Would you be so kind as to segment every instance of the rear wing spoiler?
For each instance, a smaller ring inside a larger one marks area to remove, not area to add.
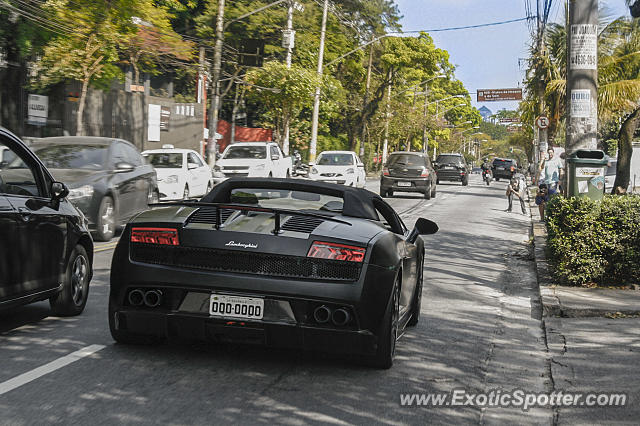
[[[198,207],[212,207],[216,209],[216,221],[215,226],[217,231],[222,227],[221,214],[222,209],[268,213],[274,214],[275,218],[275,224],[273,234],[277,235],[281,233],[281,215],[300,216],[313,217],[346,225],[353,226],[349,222],[329,216],[317,213],[294,210],[253,206],[241,204],[227,203],[214,203],[194,201],[184,201],[180,202],[174,202],[149,204],[150,207],[166,207],[171,206]]]

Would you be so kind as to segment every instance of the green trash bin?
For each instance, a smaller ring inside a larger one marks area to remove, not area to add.
[[[605,173],[609,158],[602,150],[590,150],[580,149],[572,153],[566,160],[568,197],[585,197],[594,200],[599,200],[603,198],[605,189]]]

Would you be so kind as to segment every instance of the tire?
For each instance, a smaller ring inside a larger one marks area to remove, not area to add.
[[[386,198],[387,196],[387,191],[385,191],[381,189],[379,193],[382,198]]]
[[[499,181],[499,178],[497,177],[494,179],[497,181]]]
[[[287,179],[291,177],[290,171],[287,169],[286,173],[286,177]]]
[[[115,327],[115,310],[110,299],[109,303],[108,312],[109,320],[108,318],[110,332],[112,337],[116,342],[121,344],[144,345],[149,345],[159,343],[160,339],[153,336],[135,334],[124,330],[120,330]]]
[[[467,186],[469,182],[468,183],[468,178],[464,179],[462,181],[462,186]]]
[[[432,188],[431,195],[432,198],[435,198],[437,194],[436,195],[437,191],[437,186],[434,184],[432,184]]]
[[[399,303],[400,293],[399,278],[396,278],[392,293],[391,299],[384,316],[378,341],[378,346],[376,355],[366,359],[365,362],[369,366],[380,369],[388,369],[393,365],[396,343],[399,333],[398,329],[399,325]]]
[[[189,199],[190,195],[190,193],[188,185],[185,185],[185,187],[183,191],[183,200],[185,200]]]
[[[272,178],[273,177],[273,173],[271,171],[268,176],[268,178]]]
[[[424,194],[424,198],[428,200],[430,200],[432,195],[432,185],[428,185],[430,186],[425,190]]]
[[[61,316],[73,316],[78,315],[83,312],[87,301],[89,288],[89,283],[92,272],[91,268],[91,264],[85,248],[81,245],[77,245],[72,252],[65,271],[62,291],[49,299],[51,308],[56,315]]]
[[[212,190],[213,186],[211,182],[208,182],[205,194],[206,195]]]
[[[388,190],[387,192],[387,196],[389,197],[393,197],[394,193],[392,190]]]
[[[420,271],[413,300],[411,309],[412,315],[410,319],[407,324],[409,326],[414,326],[418,324],[420,316],[422,294],[423,284],[423,277],[424,261],[423,257],[419,263]]]
[[[440,184],[440,180],[438,178],[436,181],[436,184]]]
[[[98,216],[96,222],[96,240],[98,241],[107,242],[111,240],[115,234],[116,224],[116,215],[114,202],[112,197],[108,196],[104,196],[100,203],[98,211]]]

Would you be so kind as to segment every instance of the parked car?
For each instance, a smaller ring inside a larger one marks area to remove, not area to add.
[[[200,155],[195,151],[187,149],[178,149],[168,146],[161,149],[143,151],[142,154],[146,161],[156,169],[160,201],[188,199],[192,197],[200,197],[210,192],[213,186],[212,171]]]
[[[640,144],[634,144],[632,153],[630,169],[630,181],[627,190],[628,193],[640,193]],[[617,158],[612,158],[610,161],[605,174],[605,192],[610,193],[613,187],[615,181],[617,170]]]
[[[464,186],[468,185],[469,177],[469,168],[462,154],[458,153],[447,153],[438,155],[434,164],[437,175],[437,184],[441,181],[459,181]]]
[[[496,181],[499,181],[500,178],[511,179],[517,172],[518,168],[516,160],[512,159],[498,158],[494,158],[492,165],[492,174]]]
[[[228,178],[237,177],[278,177],[282,178],[291,176],[292,164],[291,158],[284,155],[278,144],[274,142],[244,142],[240,143],[233,143],[227,147],[214,167],[214,183],[217,184]]]
[[[86,304],[92,272],[93,242],[84,215],[65,198],[69,192],[65,184],[56,181],[43,164],[23,142],[4,128],[0,128],[0,151],[2,157],[0,171],[0,309],[17,306],[48,299],[53,310],[58,315],[77,315],[82,312]]]
[[[435,171],[427,154],[410,152],[393,152],[389,157],[386,164],[383,168],[380,183],[380,194],[382,197],[393,196],[394,192],[418,192],[424,194],[425,199],[430,199],[436,196],[436,188],[437,176]]]
[[[419,236],[438,232],[437,224],[420,217],[412,231],[408,230],[394,209],[378,196],[366,190],[298,179],[229,179],[218,185],[199,202],[178,202],[141,214],[126,226],[112,259],[108,318],[111,334],[116,341],[127,344],[159,342],[176,337],[205,341],[254,343],[273,347],[306,349],[311,351],[340,353],[360,356],[366,364],[381,368],[391,368],[397,341],[406,328],[419,322],[425,257],[424,242]]]
[[[362,188],[366,185],[366,175],[364,165],[355,152],[349,151],[323,151],[317,158],[315,163],[310,165],[310,170],[308,176],[311,180],[333,183]]]
[[[68,185],[70,192],[67,198],[75,204],[86,216],[97,240],[108,241],[113,237],[117,227],[122,225],[135,215],[147,209],[149,203],[157,202],[159,197],[155,172],[152,166],[147,164],[134,145],[123,140],[99,137],[55,137],[42,139],[31,147],[49,169],[56,179]]]

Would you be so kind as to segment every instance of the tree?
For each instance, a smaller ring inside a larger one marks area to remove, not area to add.
[[[268,112],[268,116],[274,127],[280,144],[282,145],[283,129],[290,124],[292,119],[298,115],[311,97],[317,84],[317,77],[315,73],[293,64],[290,69],[283,63],[272,61],[260,68],[247,72],[246,79],[249,89],[247,94],[251,97],[258,97]]]

